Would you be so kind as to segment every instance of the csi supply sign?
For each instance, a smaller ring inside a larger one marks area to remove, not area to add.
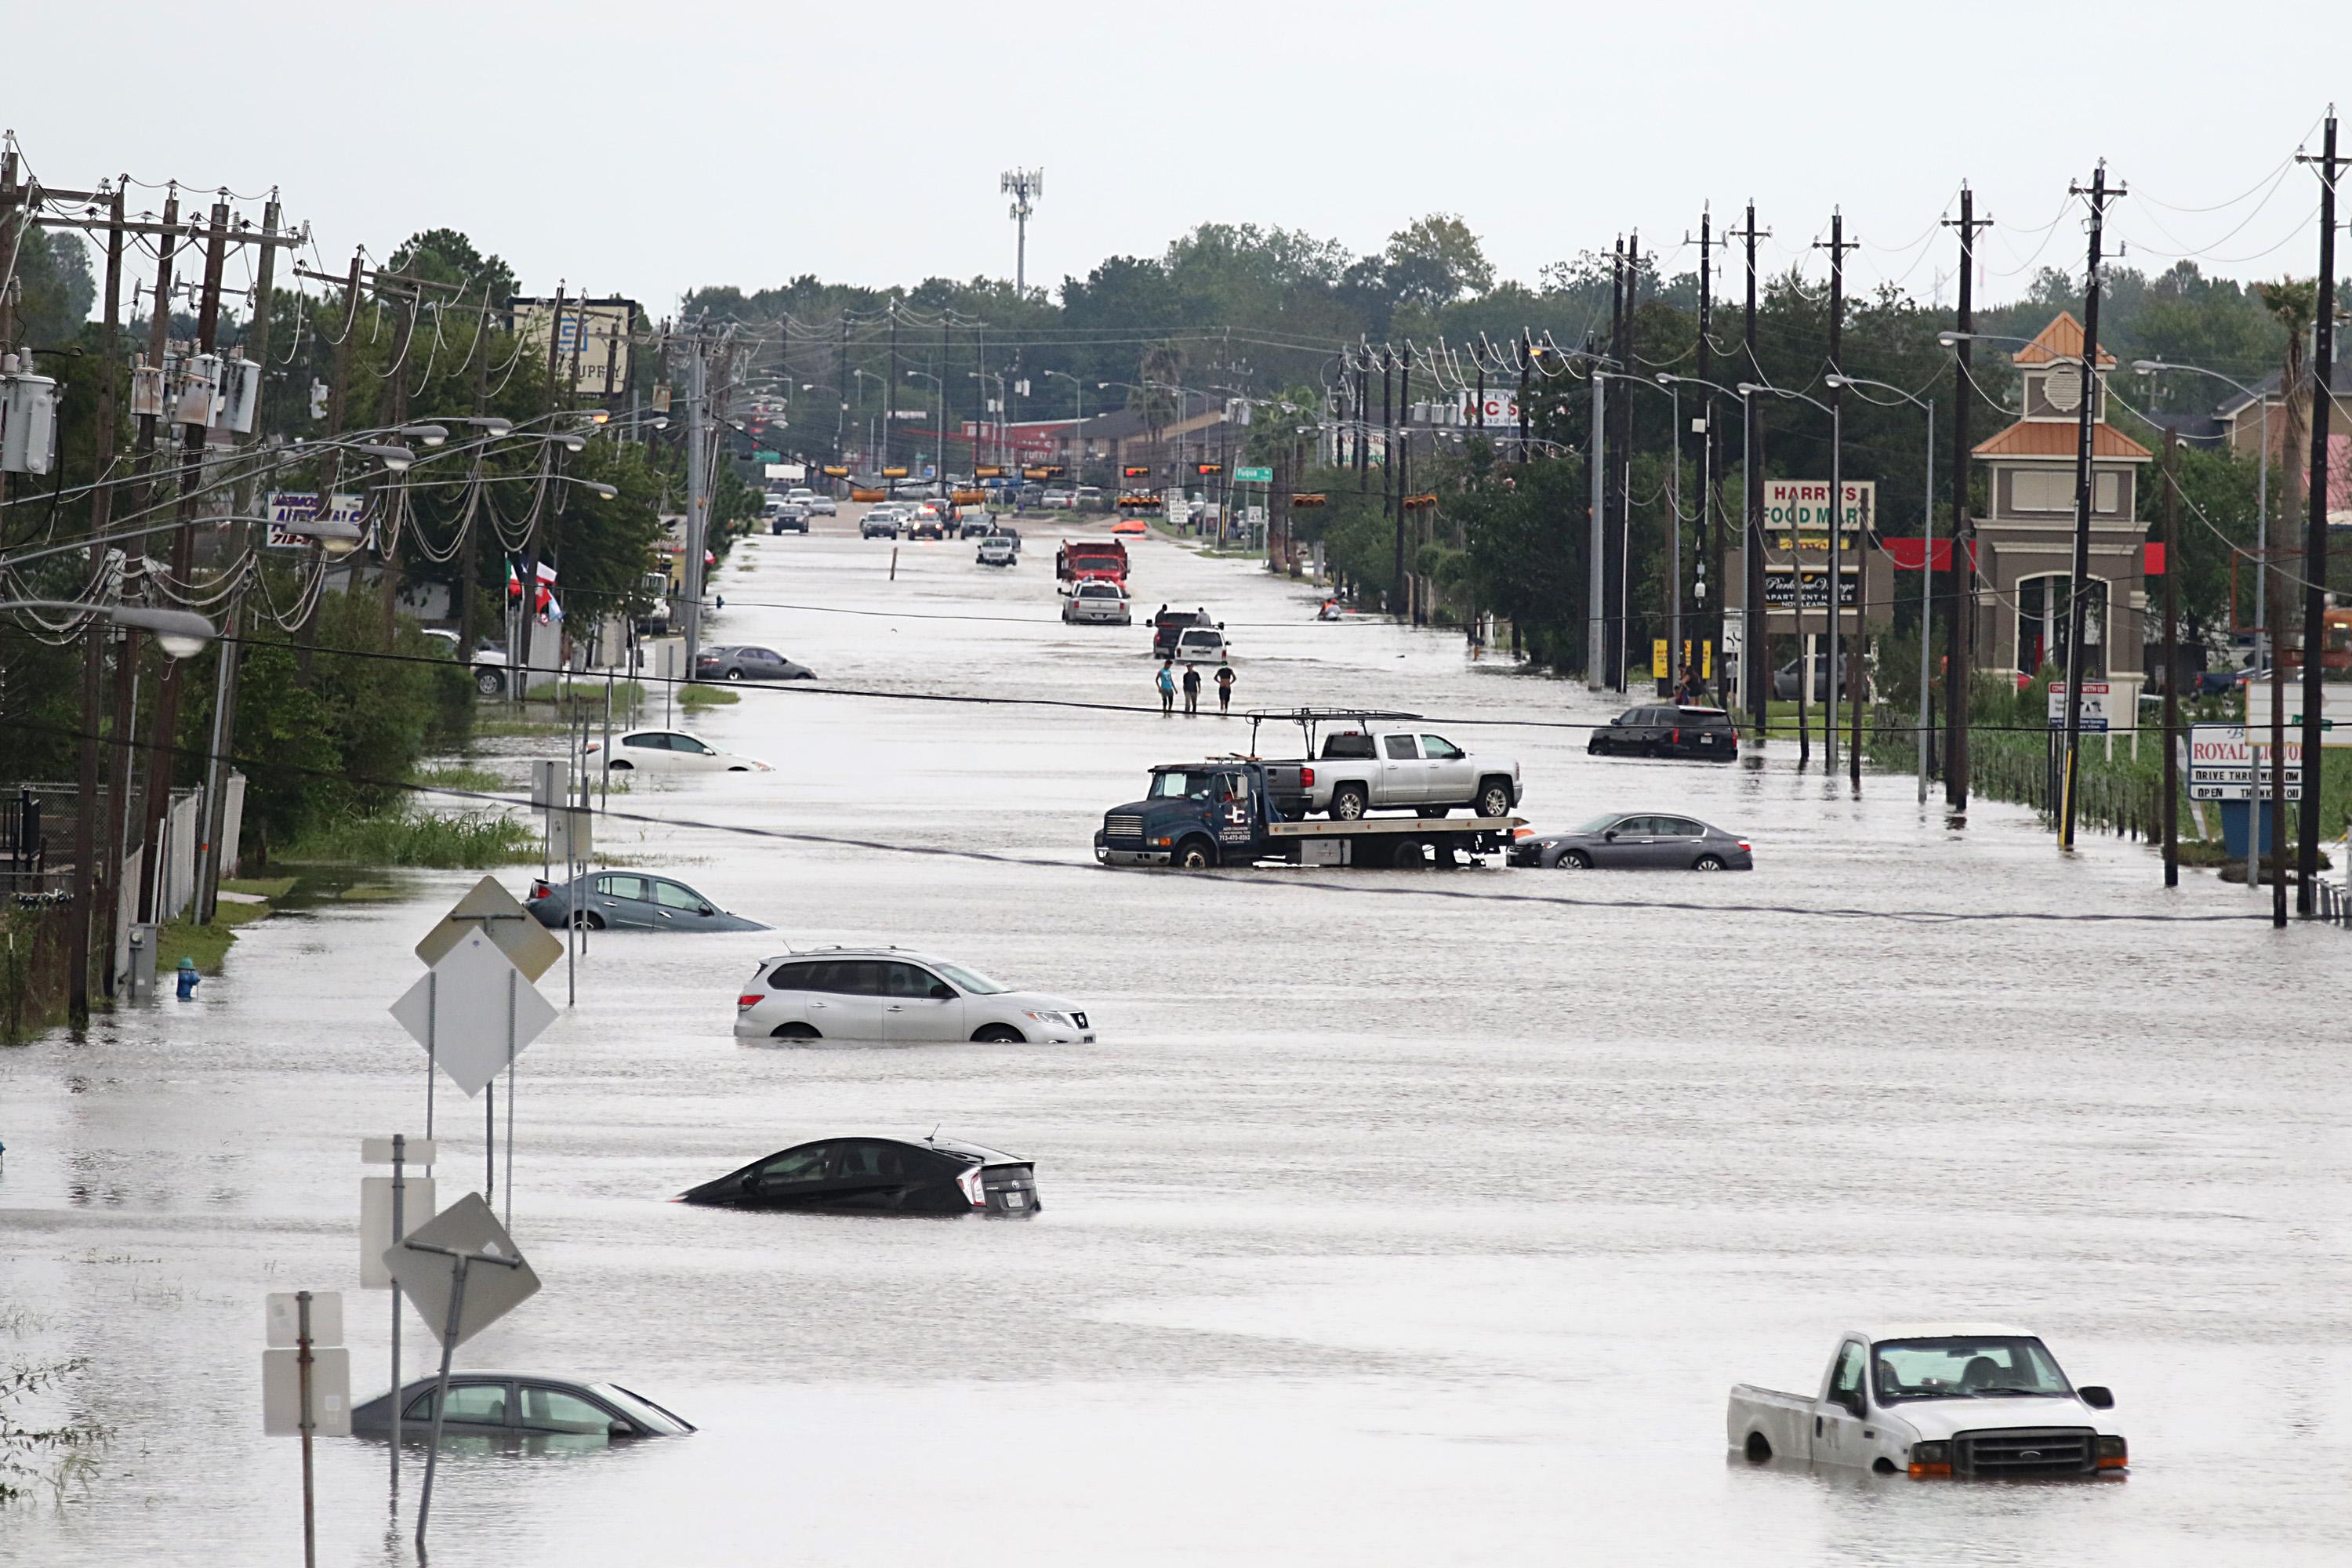
[[[2110,682],[2087,680],[2083,683],[2078,725],[2084,731],[2105,731],[2110,727],[2108,702],[2111,692]],[[2066,721],[2067,688],[2063,682],[2052,682],[2047,694],[2047,724],[2050,729],[2063,729]]]
[[[270,492],[267,498],[267,545],[271,548],[304,548],[313,542],[305,527],[318,521],[317,492]],[[327,521],[360,527],[365,504],[364,495],[337,492]]]
[[[1464,389],[1460,408],[1460,423],[1468,426],[1516,426],[1520,416],[1515,393],[1499,390],[1487,390],[1482,404],[1474,389]]]
[[[1237,483],[1269,485],[1272,481],[1272,470],[1270,467],[1261,466],[1242,466],[1234,468],[1234,477]]]
[[[2250,743],[2245,726],[2200,723],[2190,728],[2188,785],[2191,800],[2238,801],[2269,797],[2273,784],[2266,732],[2255,731],[2260,746]],[[2302,794],[2302,747],[2291,740],[2286,746],[2286,764],[2282,781],[2285,799],[2300,801]]]
[[[1830,486],[1825,480],[1767,479],[1764,487],[1765,525],[1779,548],[1789,549],[1788,535],[1797,537],[1797,548],[1826,550],[1829,546]],[[1863,528],[1874,514],[1875,481],[1844,480],[1843,484],[1843,500],[1839,521],[1842,531],[1851,535]]]

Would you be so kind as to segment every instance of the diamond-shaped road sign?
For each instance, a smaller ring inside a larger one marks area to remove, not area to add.
[[[469,1099],[476,1096],[556,1018],[556,1011],[495,944],[479,931],[462,933],[433,969],[391,1006],[391,1012]]]
[[[415,948],[416,954],[427,966],[435,966],[468,932],[487,934],[525,976],[535,982],[564,953],[564,945],[492,877],[486,877],[458,900]]]
[[[539,1290],[541,1282],[480,1194],[468,1194],[383,1253],[383,1263],[437,1341],[446,1331],[457,1259],[446,1252],[422,1249],[440,1247],[476,1256],[467,1268],[454,1344],[461,1344]],[[513,1267],[480,1258],[513,1260]]]

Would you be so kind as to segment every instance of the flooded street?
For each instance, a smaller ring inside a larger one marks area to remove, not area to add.
[[[1104,809],[1140,796],[1149,765],[1247,749],[1246,723],[1157,713],[1146,629],[1063,626],[1051,576],[1057,529],[1033,519],[1018,567],[979,568],[971,543],[905,543],[859,541],[848,516],[735,551],[710,640],[772,646],[821,676],[705,712],[687,727],[775,771],[691,776],[615,794],[599,847],[632,867],[672,872],[773,932],[592,937],[572,1009],[521,1058],[512,1215],[545,1289],[459,1352],[459,1363],[611,1378],[698,1423],[697,1436],[550,1453],[450,1450],[434,1502],[435,1564],[1280,1562],[1286,1563],[2314,1563],[2352,1555],[2339,1496],[2352,1455],[2343,931],[2268,928],[2268,900],[2193,870],[2169,893],[2147,847],[2093,836],[2067,860],[2023,809],[1981,801],[1958,829],[1903,776],[1800,774],[1791,743],[1738,768],[1588,758],[1584,730],[1619,705],[1468,654],[1459,634],[1313,620],[1314,592],[1155,538],[1134,545],[1136,607],[1206,605],[1234,644],[1235,707],[1354,704],[1410,710],[1470,750],[1517,755],[1538,829],[1617,808],[1689,812],[1751,840],[1759,869],[1724,876],[1269,869],[1185,875],[1097,868],[1089,846]],[[56,1565],[286,1562],[299,1549],[298,1445],[259,1433],[263,1293],[343,1289],[356,1398],[386,1387],[389,1296],[357,1289],[359,1138],[424,1128],[425,1058],[384,1009],[422,971],[410,947],[476,873],[397,873],[395,900],[325,902],[251,925],[202,992],[0,1052],[0,1349],[10,1362],[88,1356],[79,1392],[118,1435],[86,1499],[0,1514],[0,1561]],[[2112,1385],[2131,1478],[2077,1486],[1945,1485],[1745,1463],[1724,1448],[1724,1396],[1736,1381],[1811,1392],[1839,1331],[1890,1320],[2013,1322],[2045,1338],[2074,1381]],[[898,943],[1079,1001],[1101,1030],[1097,1046],[792,1047],[732,1039],[733,999],[761,957],[828,942]],[[1045,1212],[1032,1223],[824,1217],[674,1206],[670,1195],[786,1145],[850,1129],[932,1130],[1033,1157]],[[341,1438],[317,1447],[321,1563],[404,1563],[421,1453],[389,1518],[384,1445]],[[481,1112],[441,1086],[442,1202],[481,1184]],[[421,1374],[432,1340],[411,1315],[405,1375]]]

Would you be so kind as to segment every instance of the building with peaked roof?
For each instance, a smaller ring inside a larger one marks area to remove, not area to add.
[[[1989,469],[1988,510],[1975,521],[1979,583],[1976,609],[1977,668],[2010,670],[2022,681],[2045,666],[2064,667],[2077,493],[2078,426],[2086,395],[2093,401],[2091,510],[2084,629],[2084,679],[2110,682],[2106,711],[2115,729],[2134,726],[2139,690],[2145,680],[2145,529],[2136,517],[2138,469],[2154,458],[2149,449],[2107,423],[2107,383],[2117,361],[2102,348],[2090,388],[2083,385],[2083,325],[2065,311],[2012,356],[2023,385],[2022,417],[1977,446],[1972,455]]]

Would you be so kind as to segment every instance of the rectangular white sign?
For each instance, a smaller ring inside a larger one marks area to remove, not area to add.
[[[2080,727],[2084,731],[2104,731],[2109,728],[2108,700],[2111,691],[2110,682],[2087,680],[2083,683],[2079,717]],[[2048,689],[2047,722],[2050,728],[2063,729],[2066,721],[2067,690],[2064,683],[2053,681]]]
[[[301,548],[310,546],[312,537],[303,530],[303,525],[317,521],[319,504],[317,492],[269,492],[267,497],[265,514],[268,520],[266,544],[272,548]],[[362,526],[366,497],[360,494],[337,492],[327,521]]]
[[[1764,515],[1766,531],[1774,534],[1815,534],[1826,541],[1830,513],[1830,486],[1827,480],[1767,479],[1764,485]],[[1867,525],[1874,516],[1875,481],[1847,479],[1841,482],[1843,498],[1840,523],[1843,531],[1853,532]]]
[[[2194,800],[2245,800],[2270,795],[2273,772],[2266,730],[2256,730],[2251,739],[2245,726],[2199,723],[2191,727],[2188,745],[2188,788]],[[2283,792],[2289,800],[2301,799],[2303,754],[2300,743],[2291,739],[2286,745]]]
[[[2330,681],[2323,685],[2321,746],[2326,747],[2352,747],[2352,682]],[[2245,688],[2248,726],[2266,743],[2272,713],[2270,687],[2267,681],[2249,681]],[[2283,708],[2290,734],[2300,730],[2304,705],[2301,670],[2289,669]]]

